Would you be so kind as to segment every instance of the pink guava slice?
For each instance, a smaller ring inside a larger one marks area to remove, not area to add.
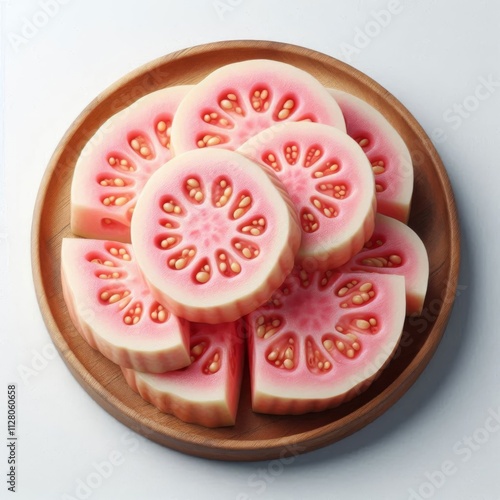
[[[145,183],[153,172],[172,157],[170,145],[170,131],[173,117],[180,101],[192,86],[176,86],[153,92],[139,99],[131,105],[111,117],[98,129],[82,150],[75,167],[71,190],[71,229],[74,234],[88,238],[103,239],[125,242],[130,242],[130,223],[137,197]]]
[[[342,109],[345,120],[347,133],[358,142],[365,152],[372,166],[374,175],[377,195],[377,212],[395,218],[406,223],[408,220],[413,189],[414,171],[410,153],[403,139],[383,114],[361,99],[349,93],[335,89],[330,89],[331,94]]]
[[[219,149],[191,151],[175,157],[163,167],[156,171],[146,185],[137,202],[131,229],[132,242],[137,260],[155,298],[174,314],[192,321],[211,323],[231,322],[248,313],[266,301],[293,268],[294,259],[300,244],[301,233],[296,214],[280,181],[255,163],[236,152]]]
[[[427,289],[429,273],[429,263],[426,249],[421,239],[410,227],[395,219],[378,214],[377,213],[374,232],[372,236],[365,244],[362,250],[338,270],[342,272],[372,272],[403,275],[405,279],[407,314],[420,314],[422,309]]]
[[[255,412],[278,414],[298,414],[319,411],[336,406],[356,396],[368,387],[389,361],[399,342],[405,317],[404,280],[403,276],[362,273],[308,273],[297,267],[267,303],[246,317],[249,347],[252,407]]]
[[[190,363],[189,346],[189,328],[187,322],[170,313],[152,297],[137,265],[133,250],[129,244],[101,240],[66,238],[62,241],[61,270],[64,299],[75,327],[90,346],[118,365],[141,371],[160,373],[185,367]]]
[[[272,60],[255,59],[229,64],[214,71],[199,83],[188,93],[179,106],[172,127],[172,146],[176,154],[199,148],[221,148],[234,150],[252,136],[277,123],[306,120],[335,126],[345,131],[345,123],[339,107],[318,80],[303,70],[288,64]]]
[[[373,232],[376,202],[374,181],[370,163],[360,146],[346,134],[337,128],[322,124],[306,122],[288,122],[266,130],[248,140],[236,151],[272,170],[285,186],[298,213],[302,229],[302,240],[296,262],[308,270],[326,270],[342,265],[361,249]]]
[[[153,374],[143,373],[128,369],[122,369],[127,382],[141,397],[155,406],[162,412],[171,414],[184,421],[209,427],[231,426],[235,424],[244,360],[244,337],[238,333],[239,322],[214,325],[195,323],[191,323],[191,364],[186,368],[162,374]]]

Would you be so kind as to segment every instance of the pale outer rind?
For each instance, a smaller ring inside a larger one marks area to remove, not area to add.
[[[405,278],[407,315],[419,315],[422,311],[428,285],[429,273],[429,261],[426,249],[421,239],[410,227],[396,219],[377,213],[375,220],[375,227],[374,234],[385,236],[385,240],[380,252],[386,257],[394,250],[400,250],[404,261],[402,267],[376,267],[362,264],[363,258],[376,257],[378,250],[369,250],[356,255],[338,270],[342,272],[375,272],[385,274],[402,274]]]
[[[216,69],[195,86],[186,96],[180,104],[172,126],[172,147],[176,154],[198,148],[195,133],[199,130],[209,130],[215,134],[224,134],[228,130],[218,127],[206,127],[202,120],[203,114],[215,109],[220,115],[242,124],[235,123],[235,130],[228,132],[228,142],[214,146],[234,150],[249,138],[277,122],[301,120],[303,116],[314,114],[318,122],[334,126],[345,131],[345,122],[340,108],[320,82],[306,71],[286,63],[265,59],[253,59],[230,64]],[[242,93],[244,89],[248,110],[244,119],[230,117],[218,104],[222,92],[229,90]],[[260,86],[269,86],[269,91],[275,95],[271,95],[271,105],[266,112],[254,113],[250,104],[250,97],[247,92]],[[299,102],[297,110],[284,120],[273,119],[272,116],[281,102],[277,101],[285,94],[296,95]],[[252,125],[248,121],[247,116],[251,117]]]
[[[79,154],[74,170],[71,188],[71,229],[74,234],[88,238],[107,239],[124,242],[130,242],[130,214],[129,209],[133,208],[136,197],[153,171],[157,169],[172,157],[172,151],[161,144],[154,130],[155,120],[162,116],[169,115],[172,119],[182,98],[191,90],[192,85],[180,85],[159,90],[146,95],[120,111],[103,123],[77,154]],[[130,133],[135,131],[146,134],[152,145],[156,156],[151,160],[144,159],[132,149],[129,143]],[[136,172],[127,173],[113,169],[108,162],[108,156],[115,154],[126,155],[138,168]],[[131,183],[130,187],[118,187],[104,188],[99,185],[97,177],[103,173],[110,177],[119,177]],[[102,202],[103,197],[115,194],[134,195],[127,203],[117,206],[105,206]],[[112,219],[115,223],[108,226],[101,222],[105,219]]]
[[[396,170],[390,178],[390,182],[386,182],[386,190],[377,194],[378,212],[396,218],[404,223],[408,221],[413,190],[414,176],[414,170],[410,152],[401,136],[382,113],[363,100],[349,93],[336,89],[329,89],[330,93],[343,111],[346,122],[347,133],[351,135],[353,128],[357,133],[359,128],[368,133],[375,129],[377,133],[372,133],[378,151],[377,156],[381,155],[391,162],[385,166]],[[371,144],[366,152],[369,157],[372,152]]]
[[[238,153],[226,150],[214,149],[191,151],[175,157],[163,167],[155,172],[142,191],[135,210],[131,228],[132,243],[137,260],[154,296],[172,312],[191,321],[210,323],[232,322],[247,314],[266,301],[276,288],[280,286],[293,267],[296,254],[300,246],[301,232],[297,217],[289,198],[281,183],[273,174]],[[203,173],[204,168],[212,180],[221,175],[242,175],[259,188],[268,201],[266,215],[270,220],[274,232],[273,243],[266,253],[265,258],[254,273],[241,273],[237,279],[232,279],[228,286],[213,293],[203,293],[203,287],[193,293],[189,287],[183,287],[179,275],[170,275],[166,261],[154,256],[153,241],[161,229],[154,212],[160,204],[159,199],[173,190],[178,193],[179,179]],[[212,173],[212,165],[217,169]],[[218,170],[220,164],[223,168]]]
[[[307,369],[304,349],[299,348],[300,363],[291,370],[278,369],[269,364],[266,358],[266,350],[269,343],[257,337],[255,330],[251,325],[259,315],[270,312],[263,308],[256,311],[246,317],[248,334],[252,401],[252,409],[258,413],[281,414],[298,414],[321,411],[335,407],[351,399],[366,390],[388,364],[397,348],[401,337],[405,316],[404,276],[394,275],[379,275],[374,279],[384,283],[382,299],[378,301],[375,307],[390,310],[390,316],[385,318],[391,326],[383,341],[379,343],[369,352],[368,359],[363,356],[364,364],[351,363],[348,359],[341,368],[346,368],[339,379],[327,374],[312,375]],[[351,273],[338,276],[340,280],[355,278],[361,281],[370,281],[370,273]],[[309,332],[297,332],[300,339],[304,341]],[[331,316],[329,329],[335,326],[335,316]],[[317,329],[317,336],[313,337],[316,342],[322,334]],[[285,328],[291,328],[286,323]]]
[[[335,127],[309,122],[290,122],[273,126],[248,140],[236,151],[265,167],[262,157],[264,153],[271,151],[278,157],[287,144],[293,143],[298,145],[300,152],[297,163],[291,166],[283,158],[281,161],[282,171],[276,174],[288,189],[288,177],[292,184],[289,189],[296,210],[309,204],[307,198],[295,196],[293,184],[297,184],[297,172],[302,172],[304,180],[299,190],[305,185],[315,170],[333,156],[341,165],[338,173],[316,180],[317,187],[307,195],[311,197],[321,194],[316,189],[320,182],[339,182],[338,179],[355,184],[352,188],[356,193],[356,204],[348,197],[344,202],[322,196],[324,200],[338,205],[341,216],[328,220],[313,207],[310,208],[320,222],[320,230],[314,233],[302,232],[302,242],[295,262],[310,270],[326,270],[341,266],[360,250],[373,232],[376,207],[375,188],[371,166],[361,147],[349,136]],[[327,152],[315,163],[306,169],[302,167],[308,148],[313,147],[323,147]],[[350,214],[344,216],[346,207]],[[330,230],[324,228],[330,225]]]
[[[90,346],[118,365],[152,373],[160,373],[185,367],[190,363],[189,352],[189,327],[186,321],[171,315],[163,325],[155,324],[147,318],[147,326],[143,327],[144,322],[133,326],[126,326],[121,322],[126,308],[122,311],[115,310],[113,319],[99,302],[99,291],[105,285],[123,287],[125,282],[118,280],[100,280],[96,277],[89,278],[89,273],[95,273],[97,268],[86,259],[87,255],[103,252],[104,245],[111,242],[96,240],[72,238],[64,238],[62,242],[61,257],[61,271],[63,295],[74,326]],[[142,290],[141,299],[152,298],[133,258],[130,263],[124,263],[128,279]],[[132,256],[132,246],[120,243],[115,244],[125,247]],[[114,328],[114,321],[120,321],[119,328]],[[110,308],[117,304],[104,306]],[[113,270],[118,268],[107,268]]]
[[[211,344],[206,353],[185,369],[162,374],[153,374],[143,373],[128,369],[122,369],[125,378],[130,387],[144,399],[165,413],[172,414],[185,422],[211,427],[231,426],[235,424],[239,398],[244,361],[244,341],[238,333],[236,323],[212,325],[191,323],[191,344],[194,348],[200,341],[206,341]],[[216,351],[220,353],[220,367],[214,374],[207,370],[208,358]]]

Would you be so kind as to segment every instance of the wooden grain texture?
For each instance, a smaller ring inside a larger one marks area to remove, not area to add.
[[[259,460],[282,457],[288,446],[296,445],[295,451],[305,452],[334,442],[358,430],[382,414],[404,394],[426,366],[436,349],[443,334],[455,296],[459,262],[459,231],[453,193],[445,170],[430,140],[411,114],[387,91],[368,77],[351,67],[326,55],[293,45],[260,41],[231,41],[198,46],[162,57],[136,70],[106,90],[88,106],[74,122],[59,144],[48,166],[39,191],[32,227],[32,259],[34,280],[40,307],[50,335],[71,372],[95,401],[124,424],[152,440],[182,452],[208,458],[231,460]],[[118,367],[90,348],[72,326],[62,295],[60,277],[60,251],[62,237],[71,236],[69,225],[69,195],[73,169],[81,149],[101,124],[110,116],[145,94],[167,86],[197,82],[220,65],[252,58],[267,58],[290,63],[311,73],[326,86],[346,90],[366,100],[384,114],[403,137],[411,152],[415,168],[415,184],[410,223],[423,240],[430,258],[430,281],[424,308],[426,319],[405,323],[403,342],[389,366],[367,391],[336,409],[303,416],[273,416],[256,414],[251,411],[248,378],[245,378],[236,426],[230,428],[210,429],[182,422],[172,416],[163,414],[144,401],[127,386]]]

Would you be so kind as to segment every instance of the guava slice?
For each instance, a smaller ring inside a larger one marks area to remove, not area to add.
[[[427,289],[429,273],[429,262],[426,249],[421,239],[410,227],[395,219],[377,214],[374,232],[372,236],[365,244],[362,250],[338,270],[342,272],[374,272],[386,274],[397,274],[405,276],[406,300],[407,314],[421,314]]]
[[[114,115],[102,125],[84,147],[76,163],[71,189],[71,229],[74,234],[88,238],[103,239],[125,242],[130,242],[130,223],[137,197],[145,183],[154,171],[171,158],[170,135],[172,120],[179,103],[192,86],[176,86],[153,92],[139,99],[131,105]]]
[[[252,407],[255,412],[278,414],[299,414],[331,408],[349,400],[367,388],[387,364],[399,342],[405,317],[404,277],[395,275],[319,272],[311,274],[297,267],[268,302],[245,318],[248,335],[252,402]]]
[[[131,246],[124,243],[90,239],[64,238],[62,243],[61,266],[63,293],[71,318],[76,328],[89,345],[118,365],[141,371],[160,373],[185,367],[190,363],[189,346],[189,328],[186,321],[168,312],[165,307],[153,299],[139,269]]]
[[[296,214],[283,187],[277,178],[240,154],[225,150],[194,150],[177,156],[153,174],[139,197],[132,222],[132,242],[137,260],[155,298],[174,314],[195,322],[216,323],[233,321],[248,313],[266,301],[293,268],[294,259],[300,244],[301,233]]]
[[[248,140],[237,151],[254,161],[273,170],[278,178],[283,182],[298,213],[302,229],[302,240],[296,262],[308,270],[325,270],[342,265],[360,250],[373,231],[376,202],[374,181],[370,163],[360,146],[346,134],[338,129],[327,125],[307,122],[288,122],[266,130]]]
[[[410,153],[403,139],[383,114],[361,99],[349,93],[335,89],[330,89],[331,94],[342,109],[346,125],[347,133],[358,142],[365,152],[371,164],[375,178],[375,182],[377,197],[377,212],[395,218],[405,223],[408,221],[414,181],[414,171]]]
[[[132,389],[140,394],[142,398],[149,402],[165,413],[172,414],[183,421],[210,427],[230,426],[235,424],[244,360],[244,339],[238,332],[238,322],[214,325],[195,323],[191,323],[191,364],[186,368],[162,374],[153,374],[143,373],[128,369],[122,369],[126,380]]]
[[[214,71],[197,84],[186,96],[180,104],[172,126],[172,146],[176,154],[195,149],[220,148],[234,150],[252,136],[275,124],[290,121],[311,121],[335,126],[345,131],[345,123],[339,107],[319,81],[307,72],[291,65],[273,60],[256,59],[229,64]]]

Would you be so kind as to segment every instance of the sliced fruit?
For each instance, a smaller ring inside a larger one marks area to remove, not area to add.
[[[258,163],[272,169],[285,186],[299,215],[302,231],[302,242],[296,261],[308,270],[325,270],[342,265],[361,249],[373,231],[376,202],[374,182],[370,164],[360,146],[346,134],[338,129],[323,124],[299,122],[278,125],[260,133],[241,146],[237,151]]]
[[[123,243],[88,239],[70,239],[64,238],[62,243],[61,266],[63,293],[73,323],[82,336],[92,347],[117,364],[137,370],[159,373],[184,367],[190,363],[189,346],[189,328],[187,322],[170,313],[152,297],[138,267],[131,246]]]
[[[130,222],[138,193],[152,173],[172,157],[170,145],[170,130],[174,114],[180,101],[192,86],[179,86],[160,90],[147,95],[113,116],[100,127],[82,150],[75,167],[71,191],[71,229],[74,234],[89,238],[106,239],[124,242],[130,242]]]
[[[375,177],[377,196],[377,211],[406,223],[409,216],[413,186],[414,172],[410,153],[402,138],[395,129],[383,115],[373,107],[363,100],[348,93],[334,89],[330,89],[331,94],[340,106],[344,115],[348,134],[358,142],[365,152],[372,166]]]
[[[301,234],[296,215],[279,180],[269,175],[260,167],[240,154],[224,150],[195,150],[176,157],[154,174],[146,185],[138,201],[132,223],[132,241],[137,259],[155,298],[175,314],[190,320],[209,323],[233,321],[248,313],[266,301],[291,270],[299,247]]]
[[[209,427],[229,426],[235,424],[244,360],[244,339],[238,334],[239,322],[214,325],[191,323],[191,365],[183,369],[162,374],[147,374],[128,369],[122,369],[126,380],[132,389],[140,394],[142,398],[154,405],[161,411],[175,416],[184,421]]]
[[[255,412],[278,414],[299,414],[327,409],[349,400],[367,388],[389,361],[399,341],[405,316],[404,280],[403,276],[373,274],[335,274],[330,271],[311,274],[297,267],[268,303],[246,317],[246,325],[248,333],[252,400],[252,407]]]
[[[257,59],[244,61],[227,65],[215,70],[193,88],[181,103],[172,126],[172,145],[176,154],[199,148],[221,148],[234,150],[253,135],[277,123],[306,120],[335,126],[345,131],[344,119],[338,106],[330,97],[327,90],[310,74],[298,68],[278,61]]]
[[[392,218],[377,214],[374,233],[370,239],[365,243],[364,248],[347,263],[339,268],[339,272],[372,272],[403,275],[405,279],[407,314],[421,313],[426,293],[429,273],[429,263],[425,246],[416,233],[406,225]]]

